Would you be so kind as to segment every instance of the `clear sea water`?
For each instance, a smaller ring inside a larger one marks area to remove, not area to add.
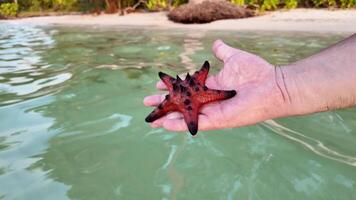
[[[213,68],[212,73],[216,73],[223,65],[211,54],[211,44],[216,38],[221,38],[231,45],[259,54],[272,63],[278,65],[289,63],[312,54],[337,41],[345,38],[348,34],[334,34],[279,32],[238,32],[118,27],[113,28],[95,27],[74,27],[18,25],[1,22],[0,27],[0,199],[81,199],[85,200],[114,199],[126,200],[151,199],[169,200],[202,199],[221,200],[249,199],[253,200],[298,199],[356,199],[356,109],[348,109],[305,116],[272,120],[248,127],[202,132],[193,138],[189,134],[170,132],[160,129],[152,129],[144,122],[144,118],[152,110],[142,105],[143,97],[156,92],[155,84],[158,79],[157,72],[162,71],[172,74],[179,74],[200,67],[204,60],[212,61]]]

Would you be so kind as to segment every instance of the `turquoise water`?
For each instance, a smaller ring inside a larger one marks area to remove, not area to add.
[[[173,199],[356,199],[356,109],[350,109],[307,116],[281,119],[241,128],[201,132],[194,139],[187,133],[168,132],[162,129],[152,129],[144,122],[144,118],[152,110],[141,105],[143,97],[156,92],[154,85],[158,79],[157,72],[162,70],[168,73],[174,74],[196,69],[206,59],[212,62],[214,74],[222,66],[211,54],[210,45],[218,37],[232,45],[261,55],[274,64],[279,65],[291,62],[309,55],[345,37],[341,34],[232,32],[149,29],[140,29],[127,27],[111,28],[89,27],[40,27],[1,23],[0,28],[0,199]]]

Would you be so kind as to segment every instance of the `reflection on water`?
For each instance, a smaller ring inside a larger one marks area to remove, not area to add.
[[[194,73],[195,69],[195,63],[193,63],[191,58],[195,53],[204,49],[202,45],[202,38],[205,35],[206,31],[199,31],[201,32],[196,32],[188,33],[187,37],[188,38],[184,39],[183,46],[183,52],[178,56],[181,58],[181,62],[183,66],[191,72]]]
[[[152,129],[142,120],[151,109],[142,107],[142,97],[155,91],[154,85],[157,80],[157,72],[163,70],[173,74],[193,70],[206,59],[212,61],[214,67],[212,71],[216,73],[221,65],[210,53],[211,43],[217,38],[222,38],[231,45],[257,53],[277,65],[288,63],[311,54],[345,36],[341,35],[278,33],[261,33],[209,31],[201,32],[117,28],[113,29],[96,28],[40,27],[12,25],[1,23],[0,31],[0,199],[353,199],[356,195],[355,148],[356,130],[355,109],[324,113],[303,117],[282,119],[242,128],[205,132],[194,138],[186,134],[171,133],[161,129]]]
[[[71,73],[52,70],[50,70],[51,64],[44,60],[41,55],[55,46],[55,42],[51,36],[55,31],[46,32],[41,29],[33,27],[26,27],[10,26],[5,24],[0,28],[1,32],[0,39],[0,88],[1,100],[0,105],[12,104],[24,100],[48,94],[53,92],[50,86],[57,85],[71,78]]]

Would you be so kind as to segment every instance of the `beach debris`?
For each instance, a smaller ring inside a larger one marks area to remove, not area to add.
[[[244,7],[236,5],[230,2],[221,0],[205,0],[200,3],[192,3],[184,4],[176,8],[169,12],[168,17],[171,21],[188,24],[193,23],[208,23],[216,20],[242,18],[254,16],[254,11]]]

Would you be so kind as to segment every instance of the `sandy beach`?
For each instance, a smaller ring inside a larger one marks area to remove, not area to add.
[[[43,25],[90,25],[113,26],[143,26],[159,28],[182,28],[197,29],[220,30],[237,30],[246,31],[250,30],[277,31],[292,31],[315,32],[329,32],[352,33],[356,33],[356,10],[337,10],[313,9],[294,9],[296,10],[270,12],[260,16],[249,18],[225,20],[221,20],[206,24],[193,24],[187,25],[175,23],[168,20],[165,12],[149,13],[135,13],[122,16],[116,15],[107,15],[105,14],[97,16],[89,15],[71,15],[59,16],[37,17],[9,20],[6,22],[18,24],[19,23]]]

